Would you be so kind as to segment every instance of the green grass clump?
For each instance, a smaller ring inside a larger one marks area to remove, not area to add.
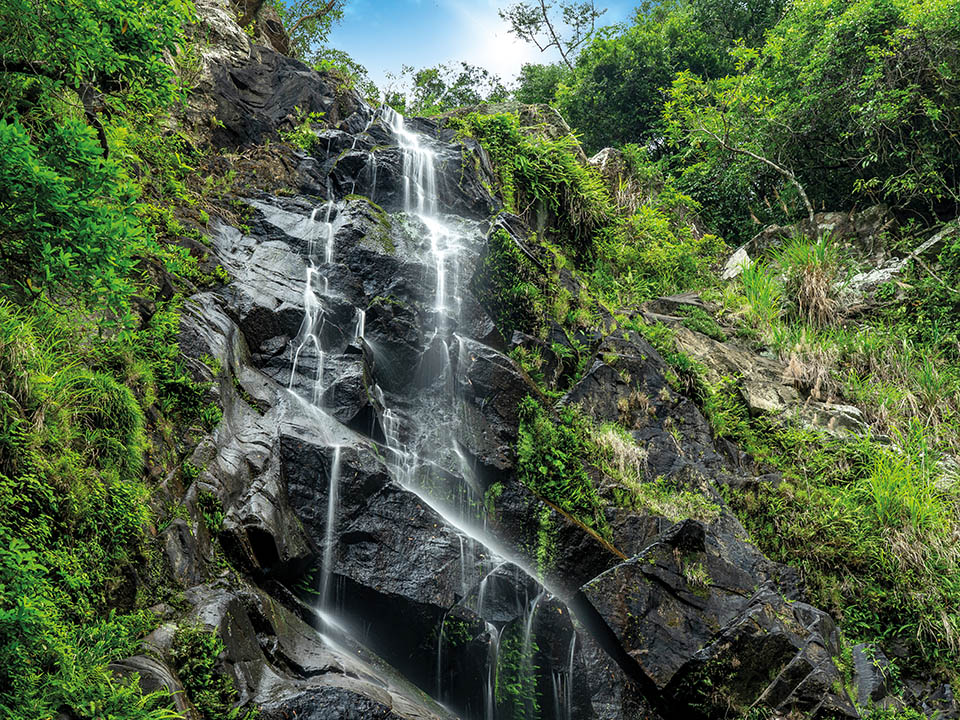
[[[587,473],[585,464],[592,452],[587,424],[573,409],[567,407],[560,410],[557,420],[552,419],[536,400],[528,396],[520,404],[518,411],[520,422],[518,438],[518,477],[521,482],[543,498],[609,541],[611,532],[603,512],[603,504],[593,483]]]
[[[726,342],[727,338],[726,334],[713,317],[700,307],[692,306],[684,306],[680,311],[683,318],[681,322],[687,328],[703,334],[719,342]]]
[[[774,255],[784,277],[784,297],[788,302],[793,315],[802,319],[808,324],[821,327],[836,322],[838,312],[840,285],[844,271],[844,262],[839,244],[827,233],[814,241],[802,235],[795,235]]]
[[[188,697],[203,720],[251,720],[257,712],[234,707],[239,699],[239,694],[231,678],[218,669],[218,660],[224,649],[223,642],[215,632],[198,624],[179,627],[171,649],[173,665]]]

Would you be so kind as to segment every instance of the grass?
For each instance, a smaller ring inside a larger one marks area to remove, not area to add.
[[[774,255],[776,263],[783,274],[784,296],[793,315],[811,325],[821,327],[836,322],[838,314],[840,285],[844,272],[844,260],[839,245],[828,233],[824,233],[818,240],[814,241],[802,235],[794,235]]]

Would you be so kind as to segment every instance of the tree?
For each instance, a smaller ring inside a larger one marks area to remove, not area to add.
[[[699,26],[730,46],[740,39],[750,46],[756,46],[763,43],[765,31],[777,24],[784,12],[785,0],[690,0],[690,4]]]
[[[760,163],[780,175],[796,192],[804,207],[811,236],[818,237],[819,231],[813,206],[803,186],[784,158],[776,157],[763,147],[762,125],[769,120],[770,99],[764,92],[763,82],[742,73],[746,63],[756,58],[757,52],[740,48],[738,68],[740,73],[711,84],[704,82],[688,71],[680,72],[674,82],[663,112],[671,138],[675,143],[689,142],[709,155],[725,151]]]
[[[514,96],[520,102],[532,104],[551,104],[555,103],[557,91],[560,85],[569,75],[569,71],[562,63],[546,64],[535,64],[527,63],[522,66]]]
[[[703,77],[721,77],[733,68],[725,47],[699,27],[689,6],[664,1],[655,7],[638,10],[632,25],[601,30],[581,52],[575,69],[560,83],[557,94],[557,104],[567,120],[580,134],[588,152],[595,152],[604,147],[629,143],[657,143],[662,137],[662,114],[664,91],[678,71],[689,69]]]
[[[728,77],[711,80],[685,75],[674,84],[667,113],[673,136],[699,160],[731,153],[750,160],[747,172],[756,176],[761,168],[774,169],[811,214],[813,208],[837,209],[884,202],[905,210],[952,218],[960,205],[960,29],[960,0],[804,0],[793,4],[759,49],[739,48],[737,70]]]
[[[596,22],[607,10],[597,10],[594,2],[569,2],[561,1],[559,5],[559,18],[553,10],[554,6],[544,0],[540,0],[536,3],[520,2],[498,12],[501,18],[509,23],[511,32],[522,40],[535,44],[543,53],[551,48],[556,48],[568,69],[573,70],[573,60],[576,50],[592,36],[596,27]]]
[[[433,115],[458,107],[486,102],[499,102],[505,100],[508,93],[498,76],[481,67],[464,62],[456,64],[443,64],[433,67],[416,69],[411,66],[404,66],[399,80],[403,85],[387,92],[386,102],[400,112],[415,115]]]
[[[294,57],[306,57],[311,48],[325,42],[334,24],[342,18],[346,0],[271,0],[290,39],[290,54]]]

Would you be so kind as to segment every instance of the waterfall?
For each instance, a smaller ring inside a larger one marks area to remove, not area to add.
[[[316,208],[312,211],[309,222],[315,227],[308,237],[308,262],[303,294],[304,316],[295,344],[288,387],[293,390],[302,353],[311,346],[317,355],[317,364],[311,396],[312,402],[317,405],[322,404],[325,357],[325,350],[322,346],[321,335],[323,330],[325,310],[324,299],[329,293],[329,279],[323,276],[323,289],[318,294],[315,284],[320,275],[320,267],[317,261],[317,241],[321,236],[324,241],[324,256],[323,263],[328,266],[333,263],[335,231],[331,218],[335,203],[329,200],[322,208]],[[317,222],[316,216],[320,209],[326,210],[323,222]]]
[[[328,609],[332,607],[331,596],[331,582],[335,557],[336,538],[335,533],[339,494],[339,488],[341,468],[341,450],[340,446],[334,446],[329,476],[328,503],[325,533],[325,539],[320,590],[320,600],[321,606]]]
[[[548,590],[540,586],[524,595],[537,573],[497,540],[488,529],[482,491],[473,463],[458,443],[464,414],[454,372],[468,363],[463,340],[456,334],[461,325],[461,258],[470,238],[455,218],[442,214],[437,179],[438,156],[429,139],[409,129],[403,117],[385,106],[378,115],[401,149],[402,219],[405,259],[425,269],[421,327],[424,349],[409,386],[398,390],[382,378],[384,388],[374,381],[365,386],[383,433],[383,445],[378,448],[393,481],[428,506],[455,532],[459,548],[459,596],[466,599],[475,587],[475,612],[485,626],[488,645],[485,674],[476,678],[475,698],[483,697],[483,718],[497,720],[497,685],[500,642],[508,622],[515,622],[522,633],[521,670],[526,678],[534,678],[534,615]],[[372,356],[374,368],[385,356],[377,341],[372,309],[368,336],[366,308],[356,307],[353,321],[343,310],[344,296],[331,294],[330,278],[334,277],[334,293],[350,294],[336,282],[337,229],[347,223],[338,219],[345,206],[330,200],[313,210],[309,218],[308,257],[303,295],[303,319],[297,336],[291,341],[292,365],[289,387],[295,389],[299,370],[314,354],[317,365],[311,393],[300,393],[300,399],[320,409],[344,364],[344,345],[351,344],[355,359],[357,346]],[[337,558],[343,446],[332,444],[317,617],[343,644],[350,622],[348,613],[339,618],[333,576]],[[455,614],[448,628],[446,612],[438,625],[434,672],[437,701],[454,696],[454,670],[447,669],[455,639],[462,641],[462,620]],[[567,671],[551,670],[557,719],[571,720],[573,643]],[[524,576],[518,578],[517,619],[504,620],[502,615],[511,605],[499,596],[511,581],[493,582],[491,578],[509,563]],[[369,153],[375,188],[376,181],[376,153]],[[339,345],[323,339],[335,336],[340,333]],[[502,616],[494,622],[487,619],[491,611]],[[429,669],[423,682],[431,690]],[[374,114],[365,130],[378,118]]]

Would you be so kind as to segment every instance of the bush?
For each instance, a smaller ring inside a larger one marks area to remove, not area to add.
[[[837,319],[839,288],[844,269],[840,248],[826,233],[815,242],[801,235],[793,236],[775,256],[784,277],[784,294],[795,316],[816,327],[835,323]]]
[[[589,434],[584,422],[572,408],[560,409],[558,421],[554,422],[536,400],[528,396],[520,404],[518,411],[520,422],[518,438],[518,478],[527,487],[609,541],[611,536],[597,491],[586,471],[585,465],[592,453]]]

